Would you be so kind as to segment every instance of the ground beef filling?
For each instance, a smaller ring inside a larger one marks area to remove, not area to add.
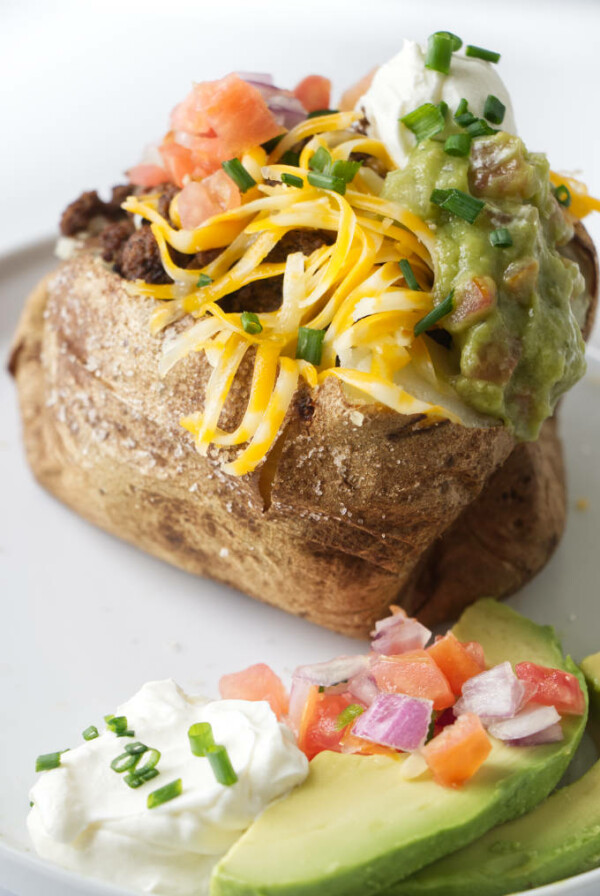
[[[66,208],[59,223],[63,236],[72,236],[85,231],[93,233],[99,240],[103,260],[112,264],[115,271],[126,280],[140,279],[152,284],[165,284],[173,282],[163,268],[157,243],[147,222],[143,222],[140,228],[135,228],[132,216],[120,207],[125,198],[136,190],[131,185],[120,185],[113,188],[110,202],[103,202],[95,191],[84,193]],[[223,298],[220,304],[226,312],[237,313],[242,311],[267,312],[276,310],[281,304],[283,278],[280,276],[252,283]],[[320,230],[298,230],[287,233],[265,259],[271,263],[283,263],[290,253],[301,252],[307,256],[323,245],[331,245],[335,238],[333,232]],[[172,252],[174,262],[184,268],[201,268],[211,262],[222,250],[216,249],[198,253],[193,256]],[[169,205],[179,189],[171,183],[163,188],[158,207],[159,213],[169,221]]]

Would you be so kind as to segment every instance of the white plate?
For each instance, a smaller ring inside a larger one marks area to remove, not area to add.
[[[25,826],[35,755],[76,744],[84,727],[96,723],[147,680],[172,676],[190,691],[213,695],[220,673],[263,660],[288,676],[295,665],[365,648],[363,643],[339,636],[251,600],[233,589],[185,574],[92,527],[38,487],[26,466],[22,449],[14,385],[4,369],[0,376],[0,406],[3,410],[0,437],[0,492],[5,510],[0,521],[0,579],[5,598],[0,643],[0,695],[2,708],[0,831],[0,881],[22,896],[113,893],[112,888],[68,875],[37,860],[30,851]],[[598,574],[597,539],[600,505],[600,355],[590,349],[589,373],[570,395],[563,410],[570,488],[570,512],[566,536],[548,567],[510,603],[537,621],[555,625],[567,650],[578,660],[600,648],[595,607]],[[23,299],[40,275],[52,266],[51,243],[46,241],[0,259],[0,356],[5,358]],[[600,870],[540,893],[592,895],[600,885]],[[586,510],[576,509],[579,500],[590,502]],[[580,760],[587,765],[592,759],[588,753]]]

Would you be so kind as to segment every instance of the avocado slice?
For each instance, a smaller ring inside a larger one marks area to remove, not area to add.
[[[386,896],[503,896],[546,884],[590,870],[600,865],[600,760],[576,782],[559,790],[529,814],[487,832],[483,837],[457,852],[429,866],[413,877],[385,890]],[[592,723],[600,730],[600,652],[583,661],[581,665],[589,690]]]
[[[562,743],[535,747],[514,748],[495,741],[491,755],[472,781],[461,789],[442,788],[428,773],[415,780],[406,780],[401,770],[406,757],[363,756],[323,752],[314,759],[306,782],[277,804],[267,808],[218,864],[211,880],[211,896],[335,896],[365,896],[382,890],[430,863],[470,842],[493,826],[528,811],[547,796],[556,785],[572,757],[585,727],[585,718],[571,718],[564,723],[565,738]],[[514,663],[527,660],[579,673],[570,660],[563,658],[559,643],[551,627],[539,626],[502,604],[485,599],[466,610],[453,632],[462,641],[478,640],[483,646],[490,666],[506,660]]]

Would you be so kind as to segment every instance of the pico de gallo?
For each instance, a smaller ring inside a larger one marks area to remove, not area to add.
[[[561,669],[543,667],[532,662],[520,662],[513,668],[509,661],[489,667],[482,646],[476,642],[461,642],[451,631],[432,640],[432,631],[394,605],[390,616],[377,622],[367,654],[338,657],[330,661],[296,668],[289,696],[279,676],[264,662],[222,677],[219,688],[222,698],[267,701],[279,719],[288,723],[296,734],[298,746],[310,760],[323,751],[397,757],[408,752],[414,756],[411,767],[415,777],[429,769],[439,784],[457,788],[473,777],[492,751],[492,736],[511,746],[533,746],[562,741],[561,716],[585,714],[586,700],[576,676]]]

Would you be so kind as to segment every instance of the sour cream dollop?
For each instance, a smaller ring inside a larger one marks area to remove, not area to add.
[[[516,127],[510,96],[493,63],[453,53],[449,76],[425,67],[426,51],[418,44],[406,39],[400,52],[378,69],[368,90],[357,103],[357,108],[364,110],[369,126],[370,135],[382,141],[398,166],[403,167],[416,143],[414,134],[398,120],[426,102],[437,104],[445,100],[452,115],[463,97],[468,100],[470,112],[482,117],[485,100],[490,93],[495,96],[507,107],[501,128],[516,135]]]
[[[134,891],[171,896],[201,896],[208,893],[210,875],[215,864],[266,806],[302,782],[308,774],[308,760],[296,746],[292,732],[278,720],[267,703],[238,700],[212,701],[186,695],[172,679],[148,683],[115,713],[125,716],[136,737],[117,737],[111,730],[63,754],[60,768],[42,773],[29,794],[34,805],[28,817],[28,828],[36,850],[44,858],[82,874],[102,878]],[[216,743],[225,745],[239,781],[231,787],[218,784],[207,759],[192,755],[187,732],[195,722],[210,722]],[[111,762],[135,740],[161,751],[158,776],[134,790],[111,767]],[[181,777],[183,794],[151,810],[146,808],[147,794]]]

